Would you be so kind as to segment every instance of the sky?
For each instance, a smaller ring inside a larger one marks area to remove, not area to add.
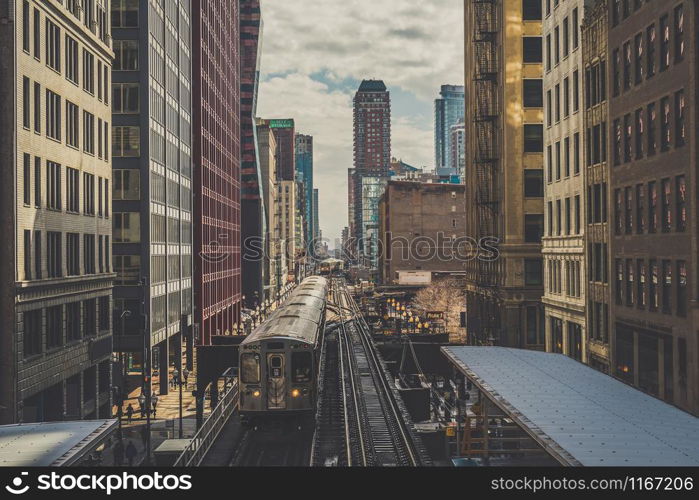
[[[353,128],[352,99],[362,79],[382,79],[391,93],[392,111],[392,155],[416,167],[434,167],[434,101],[442,84],[464,84],[463,0],[262,0],[263,33],[258,116],[265,118],[294,118],[297,132],[314,136],[314,187],[319,189],[319,226],[333,248],[347,222],[347,169],[353,167]]]

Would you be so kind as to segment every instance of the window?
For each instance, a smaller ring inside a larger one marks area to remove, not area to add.
[[[522,12],[523,14],[522,19],[525,21],[534,21],[542,19],[542,2],[539,0],[522,0]]]
[[[59,210],[62,208],[61,199],[61,165],[51,161],[47,161],[47,177],[46,181],[47,201],[47,207],[51,209]]]
[[[94,115],[86,111],[83,111],[83,150],[90,154],[94,154],[95,150],[95,139],[94,135],[95,131]]]
[[[555,88],[555,122],[557,123],[560,121],[561,117],[561,104],[560,85],[556,83]]]
[[[34,201],[36,209],[41,207],[41,173],[42,165],[41,158],[35,156],[34,163]]]
[[[66,143],[70,146],[77,148],[79,147],[79,107],[66,99]]]
[[[577,49],[579,45],[579,18],[578,9],[577,7],[572,10],[572,40],[573,50]]]
[[[560,29],[557,25],[554,29],[554,43],[555,65],[559,64],[560,60]]]
[[[548,176],[547,178],[549,183],[553,182],[553,165],[552,146],[548,144],[547,149],[547,172]]]
[[[685,104],[684,90],[680,90],[675,93],[675,108],[674,112],[675,124],[675,146],[680,147],[685,144],[686,136],[686,131],[685,114],[686,108]]]
[[[573,112],[577,112],[579,109],[579,71],[575,70],[573,73]]]
[[[66,210],[70,212],[79,213],[79,178],[79,170],[68,167],[66,169],[67,199]]]
[[[618,96],[620,92],[620,54],[619,49],[614,49],[612,57],[613,69],[613,95]]]
[[[29,78],[23,76],[23,92],[22,96],[23,108],[22,112],[23,118],[23,126],[28,129],[31,125],[30,126],[31,118],[31,87]]]
[[[565,78],[563,84],[563,114],[564,118],[569,116],[570,112],[570,102],[569,97],[570,91],[569,78]]]
[[[551,36],[549,33],[546,38],[546,70],[547,72],[551,70]]]
[[[672,225],[671,194],[671,186],[670,179],[664,179],[661,181],[661,185],[662,193],[661,191],[662,214],[662,232],[670,232]]]
[[[580,135],[577,131],[574,135],[574,147],[573,156],[574,174],[576,175],[580,173]]]
[[[542,79],[523,79],[523,103],[524,107],[543,107],[543,83]]]
[[[89,93],[94,95],[95,78],[94,71],[94,55],[86,49],[83,49],[83,89]]]
[[[23,338],[23,353],[25,358],[39,354],[42,352],[42,324],[43,320],[42,315],[42,311],[40,308],[39,310],[27,311],[23,313],[23,325],[24,329]]]
[[[647,78],[651,78],[655,73],[655,48],[656,38],[655,25],[653,24],[646,29],[646,58],[647,74]]]
[[[661,151],[668,151],[671,143],[670,111],[670,104],[669,99],[670,98],[666,97],[661,100],[661,111],[662,115],[661,120]]]
[[[638,184],[636,187],[636,233],[641,234],[645,231],[646,223],[645,200],[645,188],[643,184]]]
[[[571,200],[568,196],[566,199],[565,197],[565,234],[570,236],[571,232]]]
[[[23,156],[23,202],[26,206],[31,204],[31,155],[24,153]]]
[[[79,234],[75,233],[66,233],[66,254],[67,276],[75,276],[80,274],[80,249]]]
[[[632,132],[631,115],[627,113],[624,117],[624,162],[627,163],[631,161],[632,157]]]
[[[662,300],[663,305],[662,312],[665,314],[671,314],[672,310],[672,266],[670,260],[662,260]]]
[[[556,142],[555,144],[556,162],[556,179],[557,181],[561,179],[561,151],[560,142]]]
[[[637,307],[640,309],[644,309],[646,304],[646,296],[645,298],[646,290],[646,270],[645,261],[642,259],[637,259]]]
[[[638,108],[635,113],[635,155],[636,159],[641,159],[643,156],[644,144],[644,140],[643,133],[644,135],[643,108]]]
[[[677,285],[676,289],[677,315],[683,317],[687,316],[687,302],[688,298],[687,291],[687,266],[685,261],[677,261]]]
[[[113,213],[113,225],[114,229],[113,234],[115,243],[140,243],[140,213],[136,212],[124,212],[122,213]],[[159,241],[164,242],[163,237]]]
[[[657,145],[656,140],[656,114],[655,103],[650,103],[647,108],[648,132],[648,156],[653,156],[656,152]]]
[[[679,63],[683,60],[685,48],[684,41],[684,28],[683,5],[679,4],[674,10],[674,56],[675,63]]]
[[[575,234],[581,234],[581,199],[580,195],[575,195],[574,201],[575,221]]]
[[[112,89],[113,96],[112,103],[112,111],[116,114],[138,113],[140,109],[139,96],[139,83],[114,83]],[[526,88],[526,84],[527,80],[525,80],[525,90]]]
[[[660,18],[660,71],[664,71],[669,67],[670,61],[670,30],[668,18],[668,15],[665,15]]]
[[[524,153],[539,153],[543,152],[543,126],[540,124],[524,124]]]
[[[622,217],[623,197],[621,189],[615,189],[614,196],[614,215],[615,235],[622,235],[623,222]]]
[[[30,9],[28,0],[23,0],[22,27],[22,41],[23,49],[26,53],[30,51]]]
[[[649,266],[650,275],[649,292],[649,309],[652,311],[657,311],[659,304],[659,288],[659,271],[656,259],[651,259]]]
[[[138,27],[138,0],[112,0],[111,5],[111,27]]]
[[[564,140],[564,169],[565,177],[570,177],[570,138],[567,136]]]
[[[78,78],[79,71],[78,67],[79,63],[78,58],[78,42],[68,35],[66,35],[65,38],[66,46],[65,50],[66,54],[66,79],[78,85]]]
[[[626,299],[626,305],[630,307],[634,306],[634,299],[635,287],[634,278],[635,280],[634,271],[634,265],[632,259],[626,259],[626,293],[625,291]]]
[[[640,33],[635,36],[634,40],[635,54],[635,62],[634,66],[635,84],[637,85],[641,83],[643,79],[643,64],[642,60],[643,52],[643,35],[644,34]]]
[[[524,259],[525,275],[525,286],[541,286],[543,282],[542,279],[542,259]]]
[[[97,304],[96,299],[91,299],[83,301],[84,316],[85,334],[86,337],[91,337],[96,335],[97,331]]]
[[[83,210],[85,214],[91,215],[95,215],[95,186],[94,175],[87,173],[83,173]]]
[[[112,139],[113,157],[136,157],[140,156],[140,127],[136,126],[114,126],[112,130]]]
[[[117,275],[115,281],[115,285],[120,286],[134,286],[139,284],[140,278],[140,255],[114,255],[114,271]]]
[[[547,125],[549,128],[552,124],[552,114],[553,110],[552,105],[552,97],[551,90],[548,90],[547,93],[546,111],[547,121]]]
[[[24,230],[23,245],[23,256],[24,276],[24,280],[30,280],[31,278],[32,267],[31,262],[32,249],[31,234],[31,230]]]
[[[633,204],[632,191],[631,187],[626,187],[624,191],[625,205],[625,234],[633,234]]]
[[[62,253],[61,232],[53,232],[49,231],[47,234],[47,271],[49,279],[50,278],[62,277]]]
[[[95,274],[96,270],[95,263],[95,234],[83,234],[84,253],[83,251],[84,259],[84,272],[87,274]]]
[[[614,165],[617,166],[621,164],[622,144],[622,136],[621,123],[619,119],[615,119],[613,123],[614,129]]]
[[[47,89],[46,92],[46,133],[48,137],[61,141],[61,97],[57,94]]]
[[[685,177],[686,176],[682,175],[676,177],[676,197],[675,201],[676,209],[676,230],[679,232],[685,232],[687,225],[687,197]]]
[[[81,306],[80,302],[74,302],[72,303],[66,304],[66,331],[67,341],[70,342],[78,340],[81,338]]]
[[[543,179],[543,169],[526,169],[524,172],[524,182],[525,198],[540,198],[544,196]]]
[[[547,203],[547,211],[548,223],[547,225],[548,229],[548,233],[546,233],[550,236],[553,236],[553,204],[550,200]]]
[[[540,243],[543,235],[544,227],[544,216],[540,214],[525,214],[525,242],[530,243]]]
[[[113,48],[115,55],[112,67],[113,71],[128,70],[138,70],[138,56],[139,48],[137,40],[113,40]]]
[[[62,310],[62,306],[59,305],[46,308],[46,337],[47,349],[52,349],[63,345],[63,329]]]
[[[523,63],[541,63],[543,59],[542,58],[542,38],[538,36],[525,36],[523,39]]]
[[[656,182],[648,182],[649,215],[649,232],[654,234],[657,230],[657,187]]]
[[[562,209],[561,200],[559,199],[557,200],[556,201],[556,235],[561,236],[562,234]]]
[[[540,345],[545,343],[545,337],[543,333],[543,322],[539,325],[538,321],[539,313],[539,308],[535,306],[526,306],[527,338],[527,344],[532,345]]]
[[[41,231],[34,231],[34,275],[35,279],[42,279],[42,250],[41,235]]]
[[[38,82],[34,82],[34,130],[37,134],[41,132],[41,86]]]
[[[45,37],[46,49],[46,65],[59,72],[61,71],[61,59],[60,61],[61,49],[60,43],[61,37],[60,28],[50,20],[46,19]]]
[[[623,44],[623,87],[625,91],[629,90],[631,85],[631,62],[632,58],[630,41]]]
[[[103,158],[104,147],[103,146],[103,123],[102,119],[98,119],[97,130],[97,145],[98,149],[97,154],[98,158]]]
[[[256,353],[243,353],[241,356],[241,381],[246,384],[254,384],[260,382],[260,355]]]
[[[563,58],[567,57],[569,53],[569,22],[568,17],[565,17],[562,24],[563,28],[562,32],[563,40]]]

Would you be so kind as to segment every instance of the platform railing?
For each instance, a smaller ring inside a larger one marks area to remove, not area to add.
[[[184,467],[199,466],[203,460],[223,428],[235,411],[238,405],[239,399],[239,389],[237,379],[228,379],[225,384],[223,393],[220,400],[209,416],[204,422],[199,430],[195,434],[188,445],[183,451],[174,464],[175,467]]]

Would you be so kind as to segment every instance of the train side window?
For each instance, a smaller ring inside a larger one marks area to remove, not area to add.
[[[311,382],[312,372],[312,357],[310,352],[297,352],[292,354],[292,378],[294,383],[304,383]]]
[[[241,357],[241,374],[242,382],[247,384],[252,383],[260,383],[260,369],[259,354],[245,353]]]

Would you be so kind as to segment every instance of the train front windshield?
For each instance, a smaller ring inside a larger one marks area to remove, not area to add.
[[[292,354],[292,378],[294,383],[309,383],[312,379],[312,356],[310,352],[297,352]]]
[[[241,358],[241,378],[243,383],[250,384],[260,383],[260,367],[259,354],[251,353],[244,353]]]

